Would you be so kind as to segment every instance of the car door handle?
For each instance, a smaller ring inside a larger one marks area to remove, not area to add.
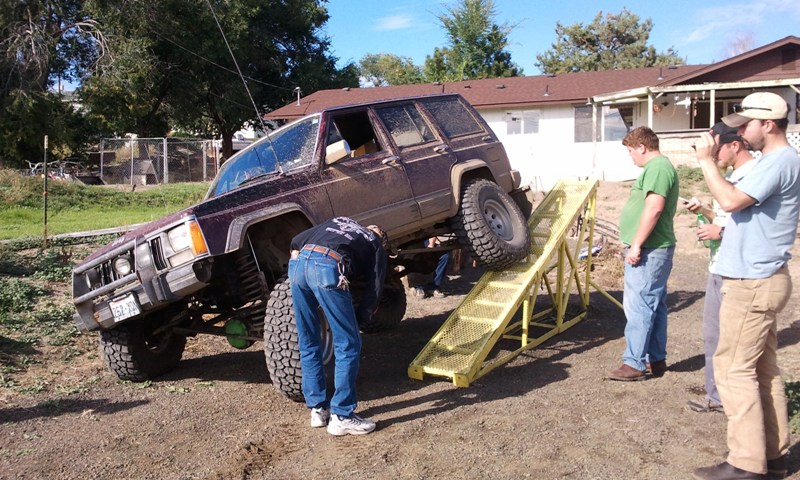
[[[449,146],[445,144],[441,144],[433,148],[433,150],[437,153],[442,153],[448,150],[449,150]]]
[[[391,156],[382,160],[382,164],[385,165],[389,165],[394,166],[398,165],[399,160],[399,156]]]

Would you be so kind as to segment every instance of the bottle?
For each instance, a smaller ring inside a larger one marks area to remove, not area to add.
[[[707,248],[709,248],[715,251],[719,248],[720,240],[704,240],[703,245]],[[698,226],[712,223],[701,213],[699,211],[697,214],[697,224]]]

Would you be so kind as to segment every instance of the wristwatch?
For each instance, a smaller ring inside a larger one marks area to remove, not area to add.
[[[720,228],[719,234],[720,240],[722,240],[725,229],[724,225],[723,227]]]

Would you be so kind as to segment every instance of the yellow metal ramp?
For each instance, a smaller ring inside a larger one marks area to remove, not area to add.
[[[532,214],[528,224],[532,239],[531,249],[527,259],[504,271],[490,271],[485,274],[408,367],[409,378],[422,380],[425,374],[450,377],[456,386],[465,387],[494,368],[510,360],[523,351],[538,345],[581,320],[588,309],[590,284],[619,306],[617,301],[590,282],[594,224],[595,198],[598,181],[561,181],[551,190]],[[519,348],[489,362],[485,359],[500,338],[520,340]],[[570,319],[564,319],[568,299],[572,292],[580,297],[581,313]],[[545,288],[552,301],[549,309],[533,314],[537,292]],[[579,273],[577,258],[581,248],[589,249],[586,261]],[[536,338],[528,336],[531,328],[547,330]],[[522,318],[511,323],[519,310],[522,305]],[[576,235],[570,236],[571,226],[577,226]],[[555,269],[555,281],[548,274]]]

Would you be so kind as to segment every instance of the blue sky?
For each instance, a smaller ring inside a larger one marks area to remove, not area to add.
[[[791,35],[800,36],[800,2],[789,0],[761,0],[737,3],[700,2],[696,0],[649,1],[636,3],[605,0],[552,1],[548,0],[495,0],[496,22],[516,25],[509,37],[512,60],[522,67],[525,75],[539,75],[539,70],[535,67],[536,55],[547,50],[556,41],[555,30],[556,21],[566,25],[591,23],[597,13],[619,13],[626,6],[643,21],[650,17],[654,25],[648,42],[660,52],[671,47],[690,64],[704,64],[729,58],[730,45],[737,38],[751,38],[753,49]],[[455,0],[396,0],[391,2],[359,0],[331,0],[326,4],[331,18],[324,30],[330,38],[333,55],[339,58],[339,67],[349,61],[358,62],[366,53],[390,53],[411,58],[418,65],[423,65],[426,55],[431,54],[436,46],[444,46],[447,39],[435,14],[443,11],[446,5],[456,5]]]

